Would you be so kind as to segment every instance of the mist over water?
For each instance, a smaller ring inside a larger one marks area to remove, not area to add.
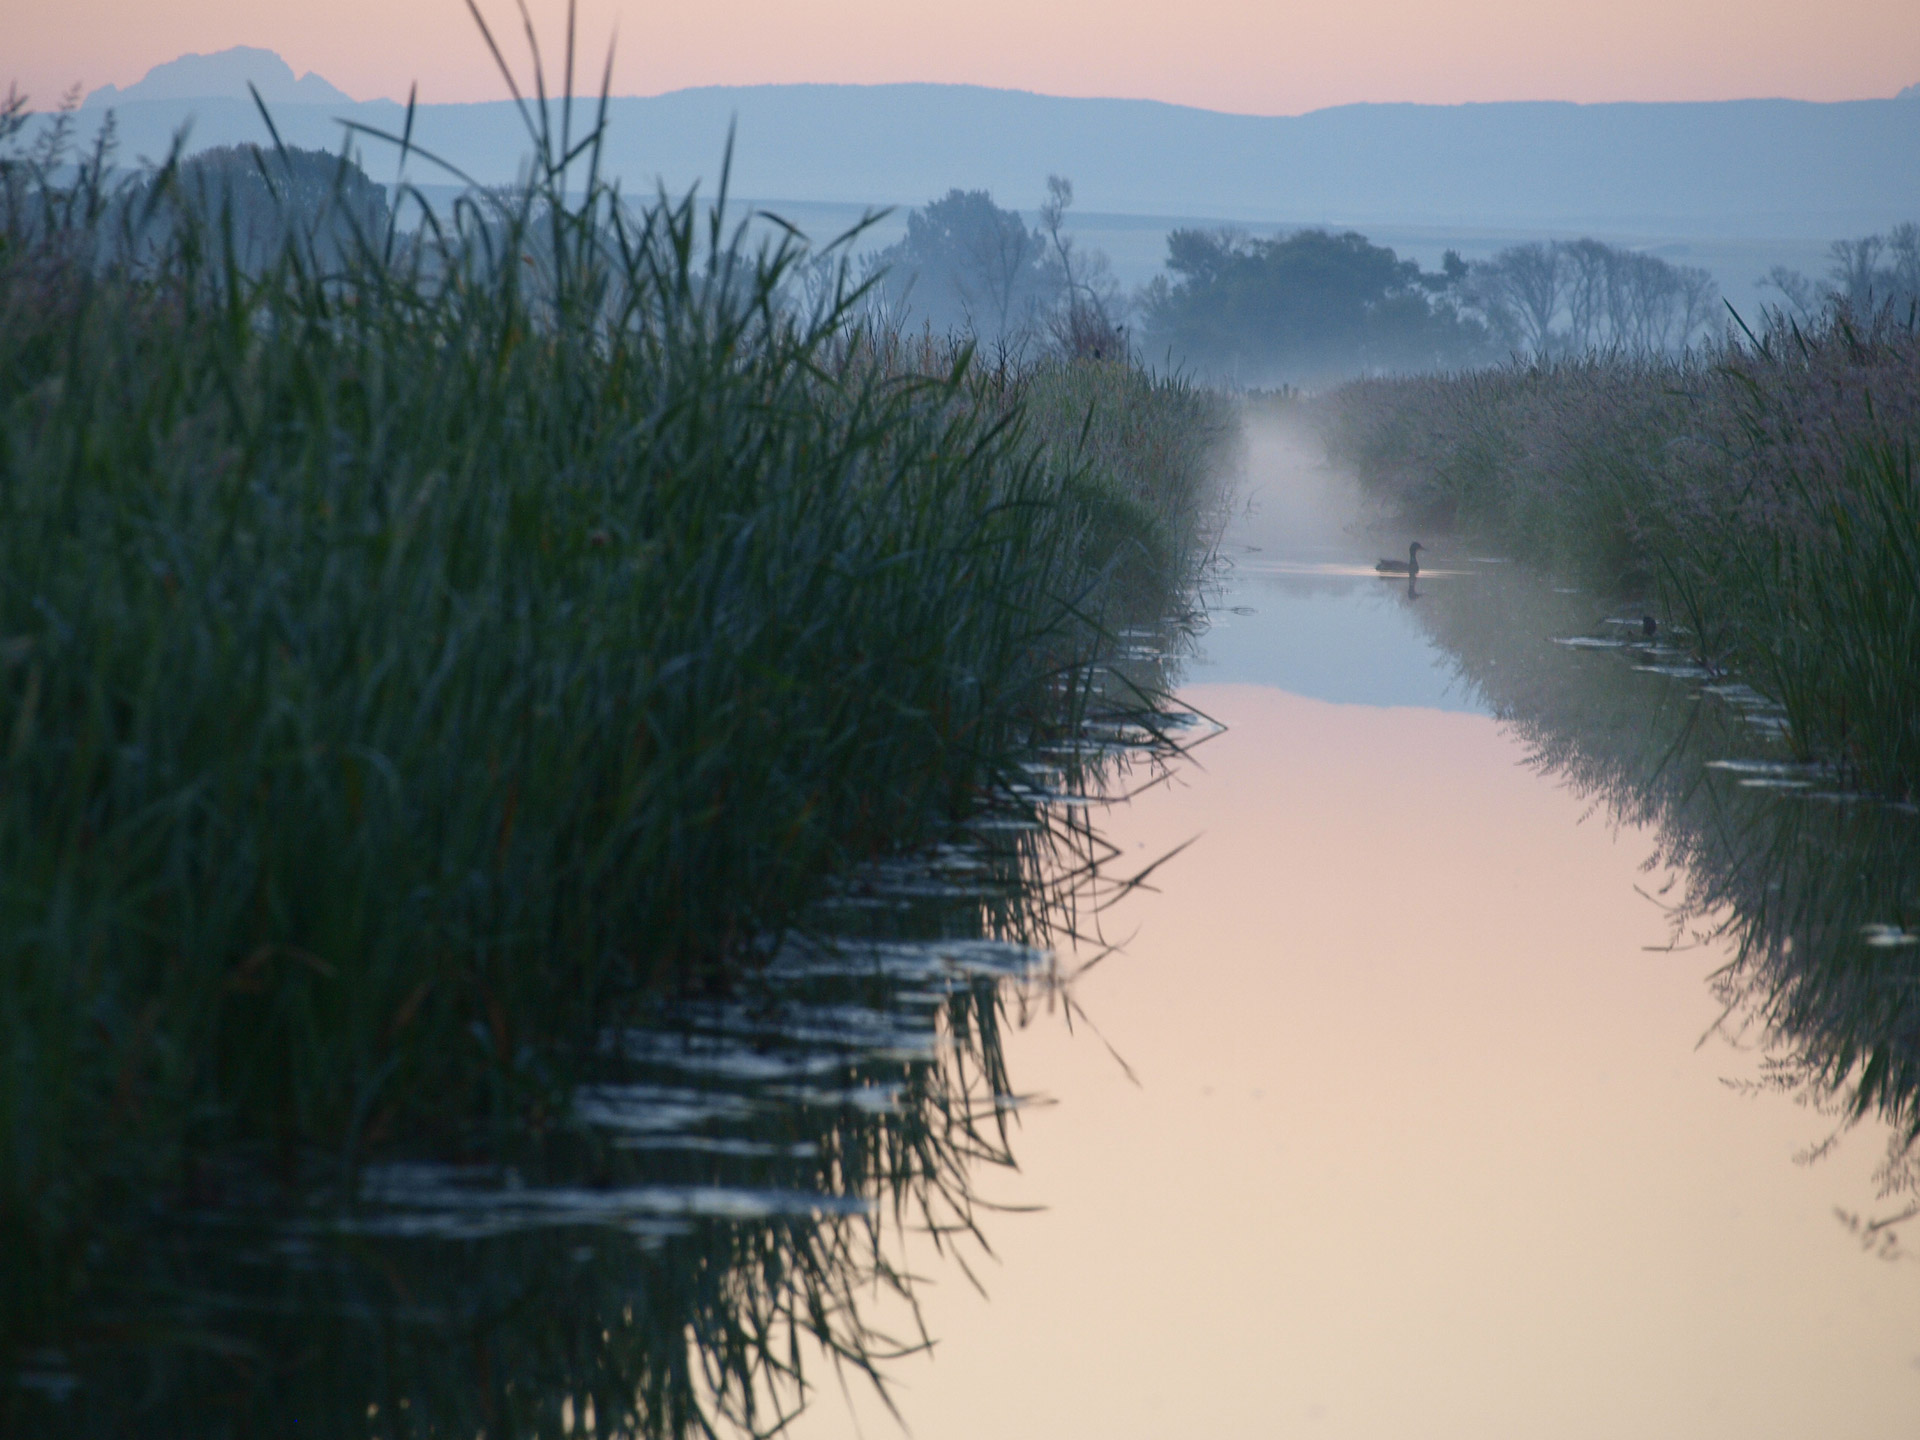
[[[1436,651],[1420,626],[1405,584],[1382,583],[1372,568],[1376,559],[1405,552],[1403,541],[1373,532],[1353,478],[1325,464],[1324,445],[1295,411],[1257,406],[1248,412],[1244,477],[1239,506],[1222,543],[1221,593],[1189,673],[1197,681],[1270,685],[1303,696],[1340,702],[1478,711],[1481,704]]]

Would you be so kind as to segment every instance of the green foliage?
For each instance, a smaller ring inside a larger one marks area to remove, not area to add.
[[[1615,355],[1418,379],[1359,381],[1317,403],[1330,449],[1378,499],[1410,519],[1483,533],[1525,557],[1608,590],[1660,594],[1670,613],[1690,628],[1702,661],[1746,675],[1785,705],[1798,751],[1839,761],[1860,784],[1910,794],[1920,781],[1920,602],[1920,480],[1912,460],[1920,432],[1920,334],[1885,315],[1860,329],[1843,308],[1811,331],[1783,322],[1749,342],[1676,357]]]
[[[1167,266],[1176,279],[1159,279],[1143,297],[1148,353],[1168,352],[1176,363],[1246,384],[1313,384],[1369,371],[1415,371],[1473,362],[1486,350],[1485,328],[1461,311],[1452,292],[1465,271],[1457,263],[1432,276],[1355,232],[1304,230],[1283,238],[1253,239],[1233,232],[1181,229],[1169,235]]]
[[[731,985],[831,877],[858,860],[943,835],[1042,742],[1076,731],[1112,619],[1140,598],[1142,567],[1115,564],[1134,519],[1165,583],[1191,573],[1157,525],[1176,507],[1145,470],[1104,478],[1098,456],[1034,423],[962,357],[944,372],[895,366],[852,322],[861,297],[842,263],[823,303],[802,313],[785,303],[807,252],[791,237],[751,250],[720,208],[663,200],[636,211],[598,183],[568,184],[581,152],[542,128],[544,163],[520,194],[463,199],[452,224],[404,236],[336,162],[328,244],[290,215],[270,254],[223,242],[251,163],[278,205],[316,174],[299,156],[230,155],[208,165],[224,190],[194,192],[173,166],[132,194],[106,194],[103,172],[12,162],[0,238],[0,1232],[8,1252],[7,1342],[33,1331],[32,1296],[59,1292],[98,1217],[144,1203],[214,1153],[246,1153],[286,1177],[402,1139],[465,1148],[562,1106],[571,1059],[642,994]],[[1120,385],[1174,428],[1203,414],[1180,390]],[[1096,400],[1073,434],[1134,424]],[[1083,497],[1104,487],[1138,506],[1095,511]]]
[[[1124,360],[1049,361],[1036,368],[1022,395],[1024,406],[1052,464],[1074,477],[1069,490],[1089,553],[1136,614],[1152,609],[1158,596],[1183,592],[1197,581],[1222,523],[1220,474],[1228,467],[1238,431],[1227,402],[1218,394],[1183,379],[1156,376]]]
[[[278,150],[243,144],[198,152],[181,162],[164,183],[156,178],[130,187],[120,203],[145,219],[143,229],[149,244],[165,244],[185,217],[207,243],[233,248],[235,265],[251,275],[277,262],[292,244],[325,268],[337,268],[348,260],[360,238],[385,235],[391,215],[384,187],[375,183],[348,157],[290,147]]]

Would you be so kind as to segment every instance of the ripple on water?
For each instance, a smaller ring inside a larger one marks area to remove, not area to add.
[[[801,1112],[842,1111],[876,1118],[901,1112],[903,1084],[874,1078],[873,1068],[924,1065],[955,1043],[938,1021],[942,1008],[963,986],[1031,977],[1052,963],[1049,951],[999,939],[901,940],[794,938],[781,945],[766,965],[752,1000],[686,1001],[668,1006],[655,1024],[616,1031],[602,1041],[608,1058],[636,1077],[584,1085],[572,1092],[571,1120],[624,1151],[675,1152],[743,1163],[815,1160],[819,1143],[793,1137]],[[511,1168],[406,1161],[366,1167],[352,1208],[335,1216],[301,1218],[285,1231],[289,1238],[329,1233],[405,1239],[473,1241],[570,1226],[615,1230],[651,1244],[686,1232],[696,1220],[756,1221],[785,1216],[869,1213],[869,1200],[810,1187],[731,1183],[529,1184]],[[965,847],[945,847],[920,858],[922,869],[971,869],[981,861]],[[849,983],[883,981],[881,997],[869,1005],[845,997]]]
[[[796,1215],[868,1213],[866,1200],[811,1192],[714,1185],[643,1185],[601,1188],[577,1185],[524,1186],[511,1171],[426,1162],[408,1162],[369,1167],[361,1174],[360,1209],[303,1226],[309,1231],[412,1239],[481,1240],[534,1230],[575,1227],[618,1230],[643,1240],[662,1240],[684,1232],[699,1219],[754,1220]]]

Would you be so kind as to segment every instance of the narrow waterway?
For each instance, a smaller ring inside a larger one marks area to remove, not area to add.
[[[1039,1013],[1004,1042],[1016,1088],[1055,1103],[1026,1106],[1010,1145],[1019,1169],[980,1177],[981,1197],[1019,1212],[980,1216],[990,1255],[959,1241],[979,1289],[927,1243],[906,1243],[931,1351],[887,1366],[896,1420],[859,1375],[822,1382],[792,1434],[1118,1440],[1187,1436],[1498,1437],[1909,1437],[1920,1423],[1920,1272],[1893,1231],[1862,1228],[1906,1202],[1883,1194],[1884,1134],[1865,1123],[1811,1164],[1803,1153],[1835,1132],[1836,1120],[1766,1086],[1754,1036],[1723,1020],[1728,939],[1692,944],[1671,913],[1685,887],[1652,828],[1632,824],[1540,759],[1541,737],[1493,714],[1487,690],[1431,638],[1447,586],[1487,585],[1486,557],[1438,553],[1416,591],[1370,574],[1377,548],[1343,528],[1349,512],[1306,448],[1271,433],[1253,438],[1249,506],[1226,540],[1232,562],[1183,694],[1226,727],[1160,783],[1103,816],[1106,837],[1141,865],[1192,841],[1100,920],[1116,951],[1072,983],[1081,1018]],[[1517,605],[1502,622],[1537,649],[1551,624]],[[912,1339],[914,1317],[880,1296],[870,1319]],[[1615,667],[1651,695],[1680,681]]]

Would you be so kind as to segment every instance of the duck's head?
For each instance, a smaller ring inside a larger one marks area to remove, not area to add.
[[[1421,542],[1415,541],[1410,546],[1410,554],[1417,552],[1425,548]]]

